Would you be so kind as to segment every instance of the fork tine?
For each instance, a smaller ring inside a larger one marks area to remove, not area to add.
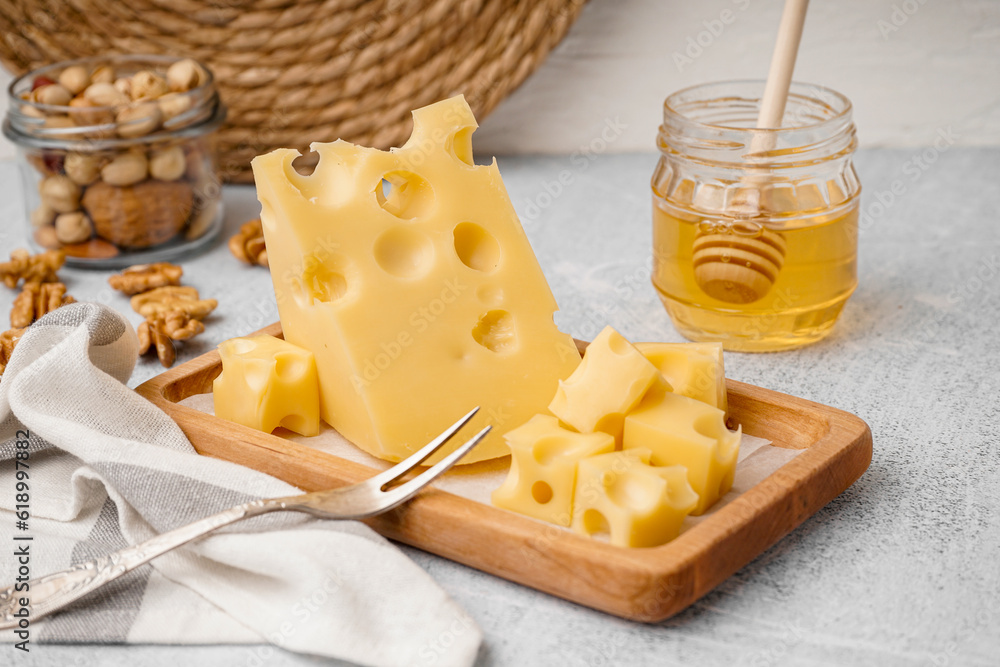
[[[389,510],[407,500],[449,469],[481,441],[490,431],[492,427],[488,425],[477,434],[426,471],[408,481],[381,494],[379,501],[380,508],[379,513]]]
[[[393,467],[378,474],[369,479],[366,483],[376,486],[380,489],[389,483],[401,477],[431,456],[441,447],[445,444],[476,415],[481,407],[477,406],[429,443]]]

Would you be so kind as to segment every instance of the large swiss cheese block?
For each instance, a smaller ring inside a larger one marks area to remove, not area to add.
[[[474,165],[470,137],[478,124],[462,96],[413,111],[414,132],[405,146],[387,152],[340,142],[312,144],[320,159],[312,175],[300,175],[292,165],[299,152],[283,148],[252,160],[268,257],[285,339],[314,353],[319,373],[322,418],[353,442],[378,457],[398,461],[431,439],[475,405],[483,407],[474,423],[495,426],[490,435],[462,461],[467,463],[508,454],[502,435],[545,409],[561,378],[569,377],[581,360],[572,339],[557,330],[552,319],[557,306],[510,201],[496,165]]]

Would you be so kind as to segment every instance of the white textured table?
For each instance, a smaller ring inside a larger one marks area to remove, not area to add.
[[[865,418],[874,432],[874,459],[868,472],[847,492],[687,611],[659,625],[643,625],[606,616],[412,549],[404,549],[471,613],[487,635],[479,662],[484,665],[997,665],[1000,648],[1000,352],[1000,186],[1000,149],[951,149],[922,159],[926,169],[913,168],[921,151],[861,150],[856,163],[865,189],[859,287],[831,338],[799,351],[764,355],[726,354],[728,376],[847,410]],[[653,155],[599,156],[582,170],[580,157],[500,159],[505,181],[562,310],[556,322],[577,337],[590,339],[607,323],[634,340],[679,340],[649,283],[650,206],[647,182],[655,160]],[[277,319],[267,271],[238,265],[221,242],[213,251],[185,262],[185,281],[221,302],[204,335],[184,348],[180,361],[201,353],[228,337],[246,333]],[[331,662],[265,647],[34,646],[29,656],[4,654],[0,664],[137,666],[325,665]],[[13,164],[0,163],[0,253],[22,244],[21,211]],[[68,290],[79,299],[97,299],[128,313],[127,300],[106,289],[106,274],[66,270]],[[251,187],[227,188],[227,235],[258,210]],[[132,386],[162,370],[152,358],[139,362]],[[897,179],[906,192],[885,206],[890,186]],[[1,290],[0,312],[9,309],[12,293]],[[553,197],[564,169],[571,182]]]

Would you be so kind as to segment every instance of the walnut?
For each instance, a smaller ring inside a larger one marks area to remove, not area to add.
[[[2,375],[13,353],[15,346],[25,332],[25,328],[14,328],[0,334],[0,375]]]
[[[190,316],[186,313],[178,311],[174,311],[152,320],[168,337],[175,341],[186,340],[205,331],[205,326],[201,321]]]
[[[87,188],[82,199],[82,205],[94,223],[97,235],[119,246],[137,248],[145,248],[169,241],[182,231],[190,216],[193,206],[193,190],[191,184],[181,181],[166,182],[160,181],[145,181],[133,186],[117,187],[104,182],[96,183]]]
[[[145,354],[151,349],[155,349],[158,358],[164,367],[171,367],[176,359],[176,354],[173,341],[186,340],[204,331],[204,324],[200,321],[181,311],[173,311],[161,316],[155,316],[144,321],[137,330],[140,345],[139,354]]]
[[[167,262],[136,265],[124,269],[119,275],[112,275],[108,280],[109,285],[114,289],[130,296],[142,293],[159,287],[179,285],[183,271],[181,267]]]
[[[176,353],[171,339],[160,329],[147,320],[140,324],[137,330],[137,334],[139,342],[139,354],[144,355],[151,349],[155,349],[158,358],[163,367],[168,368],[172,366],[176,358]]]
[[[237,234],[231,237],[229,241],[229,249],[236,258],[243,262],[268,267],[267,253],[264,240],[261,221],[259,218],[244,223]]]
[[[0,277],[9,288],[16,288],[19,282],[23,279],[25,284],[34,283],[49,283],[58,281],[57,272],[62,266],[65,260],[65,254],[58,250],[51,250],[32,256],[27,249],[15,249],[11,254],[11,260],[7,262],[0,262]]]
[[[62,306],[75,302],[74,298],[66,294],[65,284],[57,283],[27,283],[14,301],[10,316],[11,326],[15,328],[25,328],[46,314]]]
[[[194,319],[201,320],[211,312],[219,303],[214,299],[200,299],[197,291],[194,287],[178,286],[164,286],[131,297],[131,305],[134,310],[148,319],[158,316],[164,316],[173,312],[181,312]]]

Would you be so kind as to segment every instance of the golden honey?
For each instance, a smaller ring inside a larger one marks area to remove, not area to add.
[[[828,335],[856,285],[858,198],[860,189],[850,158],[856,144],[849,102],[836,92],[794,83],[782,129],[754,130],[759,82],[730,82],[696,87],[676,94],[667,99],[659,140],[662,157],[653,178],[653,283],[677,330],[692,341],[721,341],[727,350],[773,351],[806,345]]]
[[[779,350],[806,344],[822,338],[830,331],[856,284],[856,260],[857,206],[832,219],[803,219],[786,226],[770,225],[766,228],[756,222],[738,221],[734,224],[717,220],[690,221],[671,215],[661,207],[654,208],[654,263],[653,282],[679,333],[692,340],[721,340],[727,350]],[[743,269],[744,276],[736,275],[730,280],[712,280],[712,262],[695,263],[699,240],[706,238],[719,239],[713,259]],[[746,240],[758,240],[765,234],[775,234],[786,246],[778,270],[771,272],[774,263],[759,269],[771,257],[754,258],[752,251],[740,249]],[[733,238],[733,249],[725,245],[724,236]]]

